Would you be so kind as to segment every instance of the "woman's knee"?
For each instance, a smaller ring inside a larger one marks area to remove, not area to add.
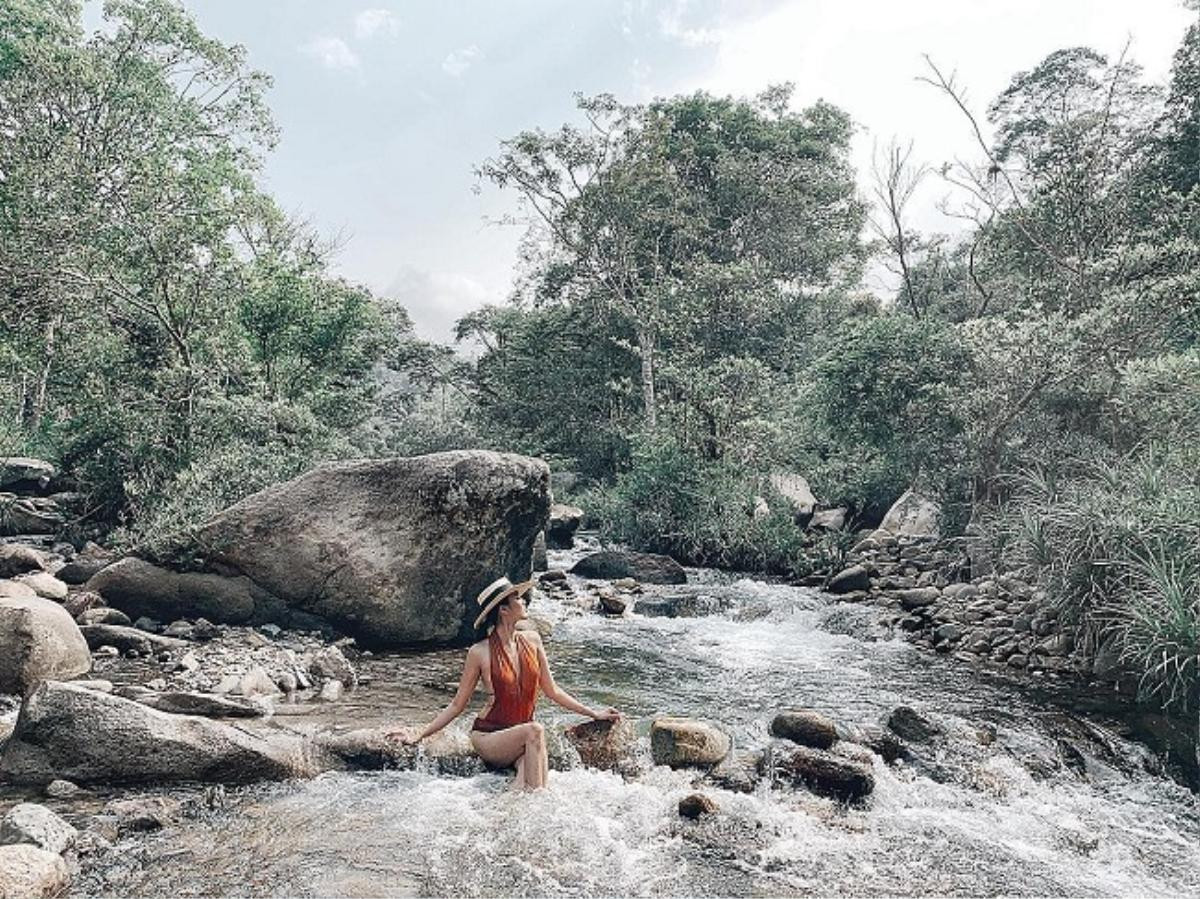
[[[538,743],[544,742],[545,730],[544,725],[538,722],[531,722],[525,725],[527,738],[527,742]]]

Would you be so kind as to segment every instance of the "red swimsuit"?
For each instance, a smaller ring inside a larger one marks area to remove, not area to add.
[[[493,732],[531,721],[536,702],[539,680],[539,664],[536,646],[531,641],[515,636],[515,642],[521,665],[519,678],[512,661],[501,645],[498,633],[494,629],[489,638],[489,645],[491,658],[490,669],[494,701],[487,714],[476,718],[471,730]]]

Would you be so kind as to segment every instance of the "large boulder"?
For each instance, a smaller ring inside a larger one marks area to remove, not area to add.
[[[0,493],[0,536],[29,535],[46,535],[55,534],[65,524],[65,519],[59,511],[57,503],[48,498],[36,497],[20,497],[11,493]]]
[[[389,647],[472,641],[477,592],[502,574],[517,582],[530,576],[533,542],[549,509],[549,470],[544,462],[523,456],[482,451],[457,451],[423,456],[328,464],[248,497],[208,521],[178,553],[229,579],[246,578],[251,605],[214,603],[203,610],[181,607],[175,597],[169,610],[162,609],[163,583],[151,578],[116,580],[120,562],[102,571],[88,583],[112,605],[132,614],[164,620],[201,615],[216,622],[271,621],[287,625],[297,613],[327,621],[370,645]]]
[[[573,545],[575,533],[581,525],[584,515],[583,510],[578,507],[556,503],[551,506],[549,518],[545,531],[546,544],[549,548],[562,549],[570,549]]]
[[[0,577],[7,578],[31,572],[44,570],[47,566],[47,559],[44,553],[34,547],[17,544],[5,544],[0,546]]]
[[[43,684],[25,699],[13,732],[0,755],[0,775],[15,783],[45,784],[61,777],[79,783],[229,782],[235,783],[309,776],[316,772],[310,751],[299,737],[283,734],[267,739],[209,719],[164,713],[133,701],[70,684],[50,681]]]
[[[669,556],[621,550],[606,550],[591,554],[578,561],[571,569],[571,573],[584,578],[603,579],[633,578],[640,582],[654,584],[680,584],[688,582],[686,573],[681,565]]]
[[[56,576],[45,571],[38,571],[24,574],[13,579],[33,589],[38,596],[61,603],[66,600],[69,591],[66,583],[60,580]]]
[[[265,619],[271,617],[267,614],[255,615],[260,610],[279,605],[271,595],[245,576],[228,576],[207,572],[176,572],[135,557],[127,557],[102,569],[87,582],[88,589],[101,595],[107,603],[134,618],[145,616],[158,620],[174,620],[187,617],[200,617],[236,624],[246,623],[257,617]]]
[[[0,899],[48,899],[63,893],[71,880],[67,864],[60,855],[28,844],[0,845]]]
[[[0,693],[25,694],[41,681],[49,679],[68,679],[87,673],[91,668],[91,657],[88,646],[78,627],[65,609],[51,601],[36,597],[0,597]]]
[[[701,767],[716,765],[728,754],[731,745],[729,737],[715,726],[706,722],[676,717],[657,718],[652,724],[650,733],[651,753],[655,764],[663,764],[675,768],[688,766]]]

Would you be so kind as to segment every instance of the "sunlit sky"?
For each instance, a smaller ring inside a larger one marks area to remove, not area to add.
[[[476,194],[473,167],[496,150],[500,140],[532,126],[550,128],[574,118],[573,92],[610,92],[629,102],[702,89],[721,94],[753,95],[771,83],[794,81],[797,107],[822,98],[847,110],[859,125],[853,156],[864,180],[875,143],[913,140],[916,158],[934,164],[973,153],[965,121],[935,89],[919,82],[927,53],[945,70],[954,70],[978,112],[1019,72],[1061,47],[1088,45],[1115,58],[1127,42],[1149,78],[1165,79],[1174,51],[1195,14],[1177,0],[765,0],[679,0],[608,2],[525,0],[408,3],[370,0],[184,0],[207,34],[247,47],[251,64],[275,78],[269,101],[283,136],[266,165],[267,185],[284,206],[309,218],[323,232],[345,238],[336,266],[346,277],[403,301],[423,335],[446,340],[455,318],[485,302],[501,302],[510,290],[519,231],[485,223],[514,207],[515,198],[488,188]],[[914,219],[924,229],[953,230],[935,209],[946,188],[930,180],[915,203]]]

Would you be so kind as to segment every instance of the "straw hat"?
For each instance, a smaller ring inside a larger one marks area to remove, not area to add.
[[[533,579],[515,585],[506,577],[502,576],[486,587],[477,597],[477,602],[481,610],[472,627],[478,629],[491,610],[502,601],[514,595],[524,596],[534,585]]]

